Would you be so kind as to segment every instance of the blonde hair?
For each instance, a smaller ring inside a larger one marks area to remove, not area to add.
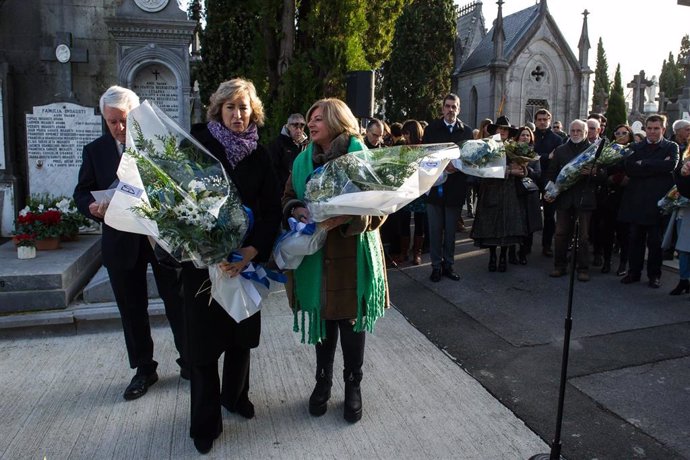
[[[361,139],[360,129],[358,121],[349,108],[344,102],[336,98],[326,98],[317,101],[311,106],[307,113],[307,121],[309,121],[313,111],[317,108],[321,108],[323,119],[327,127],[329,136],[333,139],[344,132]]]
[[[248,96],[250,101],[250,106],[252,110],[251,119],[258,127],[263,126],[264,122],[264,112],[263,105],[257,94],[254,84],[249,80],[241,78],[236,78],[221,83],[216,90],[210,97],[210,104],[207,111],[207,121],[222,121],[221,112],[222,106],[225,102],[234,100],[239,97]]]

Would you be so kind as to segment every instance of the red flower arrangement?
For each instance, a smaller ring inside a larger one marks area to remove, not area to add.
[[[33,234],[22,233],[20,234],[16,234],[14,237],[15,244],[20,247],[31,247],[35,246],[36,238]]]
[[[62,224],[62,215],[60,211],[52,209],[36,212],[26,211],[28,212],[20,212],[15,223],[15,235],[23,235],[21,234],[33,235],[36,240],[40,240],[59,237],[63,233]]]

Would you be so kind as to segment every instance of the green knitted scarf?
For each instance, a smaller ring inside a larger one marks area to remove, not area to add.
[[[357,252],[356,256],[357,272],[357,315],[353,329],[358,332],[365,330],[373,332],[375,323],[384,313],[386,301],[385,269],[381,252],[381,243],[378,231],[370,231],[357,235]],[[293,330],[299,332],[298,311],[301,310],[302,343],[305,343],[305,331],[308,330],[308,344],[320,343],[326,337],[325,322],[321,316],[321,296],[323,269],[323,248],[314,254],[305,257],[300,265],[294,272],[294,285],[296,300]],[[298,199],[303,200],[307,181],[314,168],[312,159],[313,151],[313,142],[294,160],[292,174],[292,184]],[[346,152],[365,150],[364,145],[356,138],[352,136]]]

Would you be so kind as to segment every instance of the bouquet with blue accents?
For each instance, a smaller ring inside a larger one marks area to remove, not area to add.
[[[469,140],[463,143],[460,149],[459,159],[453,161],[453,165],[462,172],[466,174],[478,177],[501,178],[505,178],[506,162],[506,155],[503,143],[492,138],[477,140]]]
[[[629,153],[625,146],[615,143],[610,143],[605,140],[600,140],[589,146],[581,153],[574,158],[561,169],[555,181],[549,181],[545,187],[544,197],[548,199],[554,199],[562,192],[570,188],[583,177],[582,172],[584,168],[594,166],[603,167],[610,166],[620,161]],[[599,156],[597,158],[597,152],[601,142],[605,143]]]
[[[146,101],[130,112],[127,121],[127,147],[124,152],[118,170],[119,183],[105,215],[105,223],[116,229],[150,236],[179,262],[191,261],[199,268],[211,266],[225,260],[236,248],[240,247],[249,226],[250,216],[242,204],[235,186],[228,178],[220,162],[200,144],[153,104]]]
[[[674,210],[681,208],[687,207],[690,203],[690,199],[686,198],[680,194],[675,184],[667,193],[663,198],[658,201],[658,206],[662,213],[666,215],[670,215]]]
[[[288,220],[289,230],[282,233],[274,245],[273,254],[275,262],[279,269],[284,270],[296,269],[300,264],[305,256],[314,254],[324,246],[327,235],[327,231],[315,222],[305,223],[299,221],[291,217]]]
[[[431,145],[396,146],[348,153],[330,161],[314,171],[307,184],[304,197],[314,222],[320,222],[330,217],[344,215],[358,215],[383,216],[395,212],[428,191],[433,185],[451,160],[458,157],[458,147],[454,144],[429,144]]]

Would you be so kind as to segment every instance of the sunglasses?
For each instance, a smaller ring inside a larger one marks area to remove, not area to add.
[[[306,126],[305,123],[290,123],[289,125],[296,128],[298,127],[303,128]]]
[[[614,134],[615,137],[620,137],[629,135],[631,133],[628,131],[618,131],[614,132]]]

